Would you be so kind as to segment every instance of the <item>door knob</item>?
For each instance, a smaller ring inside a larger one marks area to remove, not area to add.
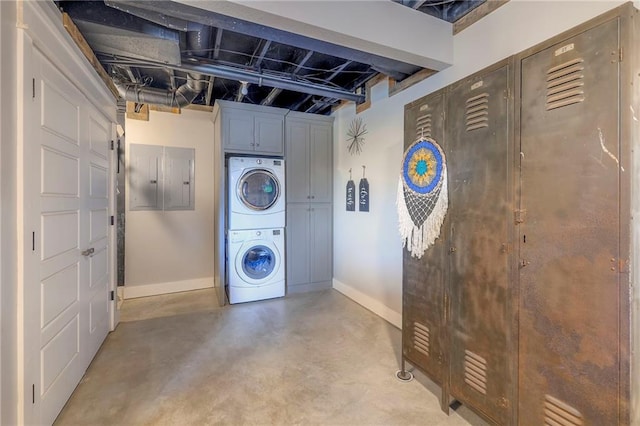
[[[91,257],[95,251],[94,247],[87,249],[81,252],[82,255],[86,257]]]

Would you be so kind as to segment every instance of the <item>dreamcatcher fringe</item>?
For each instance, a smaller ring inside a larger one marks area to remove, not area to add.
[[[420,259],[424,253],[435,241],[439,237],[441,228],[448,209],[448,189],[446,168],[444,168],[442,177],[443,181],[441,191],[435,206],[431,213],[421,226],[416,226],[410,216],[404,197],[404,187],[402,177],[399,180],[397,194],[397,207],[399,219],[399,230],[403,243],[403,247],[407,247],[412,256]]]

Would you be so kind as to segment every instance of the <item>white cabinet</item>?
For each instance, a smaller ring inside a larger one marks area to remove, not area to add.
[[[226,101],[217,100],[214,109],[214,122],[216,126],[220,126],[220,134],[222,138],[222,146],[225,152],[234,153],[250,153],[272,155],[284,155],[284,118],[287,111],[279,108],[265,107]]]

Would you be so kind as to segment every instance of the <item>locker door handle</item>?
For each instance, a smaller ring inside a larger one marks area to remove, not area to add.
[[[86,257],[90,257],[94,254],[95,250],[93,247],[88,249],[87,249],[81,252],[82,255]]]
[[[156,184],[157,182],[157,180],[150,180],[151,185],[152,184]]]

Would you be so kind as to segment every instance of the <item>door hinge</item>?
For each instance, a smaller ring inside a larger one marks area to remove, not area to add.
[[[110,150],[112,150],[113,152],[114,148],[114,142],[112,139],[110,142]]]
[[[526,209],[521,209],[523,210],[515,210],[514,213],[515,223],[518,224],[522,223],[525,221],[526,215]]]
[[[621,62],[623,61],[623,51],[622,47],[620,47],[618,52],[619,58],[618,58],[620,63]]]
[[[36,231],[32,232],[32,251],[35,251],[35,232]]]
[[[112,227],[115,223],[115,218],[112,214],[112,216],[110,216],[110,224]]]
[[[32,384],[32,404],[35,404],[35,384]]]
[[[35,99],[36,95],[36,90],[35,85],[36,87],[35,78],[33,78],[32,81],[32,98]]]
[[[112,289],[112,291],[110,291],[110,300],[113,301],[115,300],[115,293]]]

